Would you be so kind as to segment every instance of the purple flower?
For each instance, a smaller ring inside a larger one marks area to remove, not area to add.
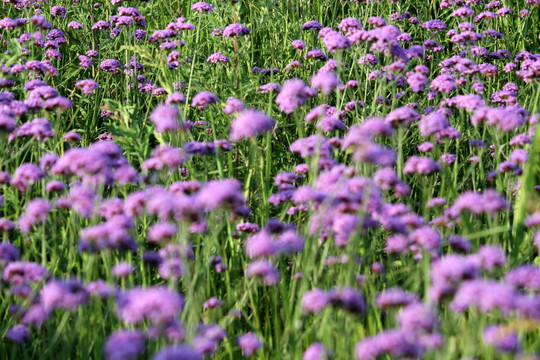
[[[302,40],[293,40],[291,44],[295,49],[300,51],[305,49],[306,45]]]
[[[378,334],[372,337],[368,337],[361,340],[355,347],[355,357],[359,360],[375,360],[379,355],[387,354],[395,358],[417,358],[421,356],[424,350],[420,344],[418,343],[416,335],[407,330],[399,329],[393,329]]]
[[[228,37],[240,36],[250,34],[251,30],[243,25],[235,23],[233,23],[224,28],[223,32],[223,36]]]
[[[121,262],[117,264],[111,269],[112,274],[116,277],[120,278],[129,276],[133,271],[134,270],[132,265],[128,262]]]
[[[172,320],[179,315],[183,307],[183,299],[181,295],[164,287],[154,286],[146,288],[133,288],[122,293],[118,297],[118,314],[121,319],[129,324],[136,324],[148,320],[155,324],[164,324]]]
[[[513,285],[506,284],[490,280],[473,280],[462,283],[455,295],[453,300],[450,305],[450,309],[456,312],[460,313],[470,307],[477,307],[481,312],[488,313],[498,308],[503,314],[507,314],[515,308],[518,294]]]
[[[517,333],[510,329],[506,329],[502,326],[489,326],[484,329],[483,338],[484,343],[494,346],[498,351],[516,353],[520,351],[520,345],[518,339]]]
[[[46,141],[51,138],[55,136],[51,123],[47,119],[43,118],[37,118],[33,120],[25,123],[15,130],[12,136],[17,137],[32,136],[38,141]]]
[[[150,115],[150,119],[155,125],[157,133],[162,133],[175,131],[180,128],[180,124],[178,121],[180,114],[178,110],[175,106],[163,105],[164,104],[156,106]]]
[[[193,97],[191,106],[195,107],[195,106],[199,108],[199,110],[202,110],[206,108],[210,104],[218,102],[218,98],[214,93],[207,91],[202,91]]]
[[[19,249],[15,246],[9,243],[5,242],[0,242],[0,264],[1,266],[5,266],[9,263],[20,259],[20,254]],[[0,217],[0,230],[2,227],[2,220]]]
[[[165,348],[161,350],[152,357],[152,360],[176,360],[180,359],[185,360],[201,360],[202,356],[190,347],[183,345],[176,345],[174,346],[170,346]]]
[[[308,347],[304,353],[302,357],[302,360],[329,360],[331,356],[331,354],[329,350],[321,343],[314,343]]]
[[[19,217],[18,222],[18,226],[23,234],[27,234],[30,230],[31,227],[39,223],[46,223],[47,215],[52,208],[52,205],[46,200],[42,198],[37,198],[30,201],[26,207],[25,213]]]
[[[107,30],[111,28],[111,25],[107,22],[103,20],[100,20],[98,21],[92,25],[92,30],[98,30],[107,29]]]
[[[207,62],[214,63],[226,63],[230,62],[230,58],[224,55],[220,52],[218,52],[211,55],[207,58]]]
[[[197,2],[192,5],[191,8],[192,11],[196,11],[200,13],[206,12],[210,13],[213,12],[213,6],[205,2],[200,1],[202,2]]]
[[[145,349],[145,340],[142,334],[136,330],[117,330],[109,336],[103,348],[103,352],[107,360],[127,360],[136,359],[140,353]]]
[[[352,44],[350,40],[345,36],[342,35],[338,32],[332,30],[325,34],[322,41],[326,47],[329,51],[333,52],[350,48]]]
[[[421,135],[424,137],[434,134],[443,130],[450,126],[448,119],[443,115],[435,112],[423,117],[422,117],[418,124],[420,131]]]
[[[37,166],[31,163],[24,163],[17,168],[14,173],[11,181],[11,185],[16,188],[20,191],[26,191],[30,186],[39,181],[45,176],[45,173]]]
[[[273,128],[275,122],[262,112],[255,110],[244,110],[238,114],[232,123],[230,133],[230,140],[234,142],[244,139],[254,137],[269,131]]]
[[[203,303],[203,308],[206,309],[211,309],[219,307],[223,304],[223,301],[222,301],[215,297],[211,297]]]
[[[386,116],[385,121],[394,126],[394,127],[398,127],[402,124],[406,126],[412,122],[416,121],[420,119],[420,115],[413,109],[409,107],[404,106],[394,110]]]
[[[6,336],[8,339],[12,341],[17,343],[21,343],[30,340],[31,336],[29,331],[27,327],[25,325],[19,324],[18,324],[7,331]]]
[[[84,284],[75,279],[71,279],[67,280],[53,280],[44,285],[41,291],[41,301],[46,310],[61,309],[73,310],[79,306],[87,302],[89,298],[89,294]]]
[[[120,71],[121,65],[120,61],[119,61],[115,59],[104,59],[100,64],[100,69],[105,72],[110,73],[117,73]]]
[[[81,80],[76,83],[76,87],[80,88],[84,94],[92,94],[98,87],[98,83],[96,82],[92,79],[87,79],[85,80]]]
[[[397,316],[397,320],[401,328],[413,332],[431,332],[434,330],[437,320],[436,316],[432,309],[422,303],[416,303],[404,307]]]
[[[226,105],[223,110],[227,115],[232,115],[233,113],[242,111],[244,109],[244,105],[241,100],[238,99],[233,97],[229,97],[226,102]]]
[[[343,287],[330,290],[328,294],[330,302],[331,303],[348,311],[354,313],[363,313],[367,311],[367,306],[363,296],[359,291],[353,288],[349,287]]]
[[[265,285],[272,285],[276,284],[279,279],[279,275],[272,263],[266,260],[258,260],[249,263],[246,268],[246,276],[249,278],[256,277],[261,278]]]
[[[301,300],[301,304],[304,312],[309,313],[318,313],[322,311],[330,302],[330,298],[329,294],[325,291],[318,288],[313,289],[308,291],[304,293]]]
[[[4,245],[2,248],[2,259],[10,261],[3,270],[2,280],[12,285],[19,285],[43,281],[48,275],[47,269],[37,263],[24,261],[15,261],[19,256],[18,250],[14,249],[7,249]],[[7,254],[3,254],[5,250]]]
[[[426,157],[412,156],[407,159],[407,160],[402,171],[406,174],[430,174],[434,172],[439,172],[441,169],[439,165],[434,161],[430,158]]]
[[[83,27],[79,22],[75,21],[71,21],[67,26],[68,29],[72,29],[76,30],[84,28]]]
[[[310,20],[302,25],[302,30],[304,31],[309,30],[318,31],[322,29],[322,26],[318,21],[314,20]]]
[[[327,72],[325,73],[319,73],[315,75],[311,78],[311,87],[322,92],[323,94],[328,95],[339,85],[339,80],[334,72]]]
[[[419,300],[418,296],[413,293],[408,293],[404,291],[400,288],[390,288],[392,289],[387,289],[381,293],[377,294],[375,298],[375,302],[377,306],[381,308],[385,308],[399,306],[403,306],[418,302]]]
[[[276,102],[279,106],[281,110],[287,114],[291,113],[296,109],[304,104],[304,103],[311,95],[311,89],[300,79],[292,79],[285,82],[281,87],[281,91],[276,98]]]
[[[160,242],[167,239],[170,239],[176,236],[178,230],[177,226],[173,223],[169,222],[161,222],[151,226],[147,233],[147,237],[150,242]]]
[[[237,342],[242,351],[243,355],[246,357],[250,356],[261,348],[262,344],[259,338],[251,332],[249,332],[242,335],[237,338]]]
[[[522,265],[512,269],[505,275],[504,279],[506,283],[513,284],[514,286],[524,288],[528,290],[536,291],[540,290],[540,270],[537,266],[531,265]]]

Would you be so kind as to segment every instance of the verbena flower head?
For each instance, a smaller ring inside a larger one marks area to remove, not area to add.
[[[212,103],[215,103],[219,101],[217,96],[213,93],[208,91],[202,91],[193,97],[191,106],[200,108],[198,110],[202,110]]]
[[[74,310],[79,306],[85,304],[89,299],[89,294],[85,286],[79,281],[75,279],[70,279],[66,280],[53,280],[47,283],[41,290],[41,301],[44,307],[49,310],[58,309]]]
[[[256,335],[251,332],[249,332],[242,335],[237,338],[237,342],[242,351],[242,354],[247,357],[253,354],[261,348],[262,344],[260,340]]]
[[[311,78],[311,87],[322,92],[323,94],[328,95],[339,85],[339,81],[335,73],[331,72],[324,73],[320,73],[315,75]]]
[[[145,340],[143,334],[136,330],[117,330],[110,335],[103,348],[103,352],[107,360],[125,360],[136,359],[139,354],[144,350],[145,344]]]
[[[231,126],[230,137],[230,141],[236,142],[243,139],[254,137],[269,131],[273,128],[275,122],[262,112],[250,109],[241,111],[233,121]]]
[[[164,105],[163,104],[157,106],[150,115],[150,120],[155,124],[156,130],[159,133],[172,132],[178,130],[180,127],[179,119],[180,115],[179,111],[176,106]]]
[[[223,36],[228,37],[232,37],[246,35],[250,33],[251,31],[250,29],[241,24],[234,23],[225,27],[223,31]]]
[[[300,79],[293,79],[285,82],[281,87],[281,91],[276,98],[276,102],[279,106],[281,110],[287,114],[291,113],[296,109],[304,104],[304,103],[312,94],[311,89]]]
[[[155,324],[164,324],[176,318],[181,313],[183,306],[183,297],[179,294],[167,288],[158,286],[144,288],[132,288],[118,295],[117,311],[120,318],[128,324],[136,324],[148,320]]]
[[[213,7],[212,5],[205,2],[197,2],[193,4],[192,3],[191,9],[192,11],[196,11],[200,13],[206,12],[209,13],[213,12]]]

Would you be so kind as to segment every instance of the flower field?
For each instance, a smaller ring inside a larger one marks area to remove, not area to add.
[[[540,359],[540,61],[540,0],[440,0],[436,1],[382,0],[241,1],[129,0],[3,0],[0,10],[0,359],[104,359],[108,360],[283,359]]]

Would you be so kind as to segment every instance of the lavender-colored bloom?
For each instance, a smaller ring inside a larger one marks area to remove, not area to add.
[[[232,115],[233,113],[242,111],[244,109],[244,105],[241,100],[238,99],[233,97],[229,97],[226,102],[226,105],[223,110],[227,115]]]
[[[223,301],[222,301],[215,297],[211,297],[203,303],[203,308],[206,309],[211,309],[219,307],[223,304]]]
[[[37,28],[45,30],[48,29],[50,29],[52,26],[43,15],[33,15],[31,19],[32,24],[36,26]]]
[[[396,358],[417,358],[421,356],[423,352],[423,348],[419,344],[415,335],[409,331],[401,329],[393,329],[378,334],[372,337],[362,339],[355,347],[355,357],[359,360],[375,360],[379,355],[387,354]]]
[[[311,79],[311,87],[322,92],[323,94],[328,95],[339,85],[339,80],[334,72],[326,72],[324,73],[319,73],[315,75]]]
[[[121,319],[129,324],[136,324],[148,320],[156,324],[164,324],[174,319],[181,311],[183,307],[183,300],[182,296],[175,292],[164,287],[155,286],[146,288],[133,288],[122,293],[118,297],[118,314]]]
[[[17,168],[14,173],[11,181],[11,185],[16,188],[20,191],[26,191],[30,186],[39,181],[46,175],[38,166],[30,163],[24,163]]]
[[[261,340],[255,335],[251,331],[242,335],[237,338],[237,342],[242,351],[244,357],[250,356],[260,349],[262,345]]]
[[[540,268],[536,266],[532,265],[522,265],[508,271],[504,278],[505,282],[529,290],[537,291],[540,290]]]
[[[487,189],[482,193],[470,191],[467,191],[459,195],[450,208],[444,213],[449,217],[454,219],[464,212],[469,212],[475,214],[479,214],[486,213],[492,216],[497,212],[508,208],[508,202],[493,189]]]
[[[41,290],[41,301],[46,310],[61,309],[73,310],[79,306],[87,302],[89,298],[89,294],[84,284],[75,279],[71,279],[67,280],[53,280],[47,283]]]
[[[405,106],[406,107],[401,107],[391,112],[386,116],[385,121],[391,124],[396,128],[402,124],[406,126],[412,122],[416,121],[420,119],[420,115],[413,109]]]
[[[478,262],[480,267],[485,270],[490,271],[497,267],[501,267],[505,265],[507,261],[506,255],[504,251],[501,247],[493,245],[485,245],[480,247],[474,257]]]
[[[2,279],[11,285],[20,285],[43,281],[48,275],[47,269],[37,263],[24,261],[12,261],[7,264],[3,270]],[[19,254],[10,249],[11,254],[7,254],[11,260],[16,260],[14,257]],[[1,255],[5,260],[4,254]]]
[[[79,22],[75,21],[71,21],[67,26],[68,29],[72,29],[76,30],[84,28],[83,27]]]
[[[103,20],[100,20],[98,21],[92,25],[92,30],[98,30],[107,29],[107,30],[111,28],[111,25],[107,22]]]
[[[129,276],[133,271],[133,266],[128,262],[121,262],[117,264],[111,269],[112,274],[116,277],[120,278]]]
[[[167,222],[161,222],[151,226],[147,233],[147,237],[150,242],[160,242],[164,240],[173,238],[177,234],[178,230],[177,226],[173,223]]]
[[[100,69],[105,72],[112,73],[117,73],[120,71],[121,65],[120,61],[119,61],[115,59],[104,59],[100,64]]]
[[[305,30],[309,30],[318,31],[322,29],[322,26],[318,21],[314,20],[310,20],[302,25],[302,30],[307,31]]]
[[[300,79],[292,79],[285,82],[281,87],[281,91],[276,98],[276,102],[279,106],[281,110],[287,114],[289,114],[299,107],[303,105],[310,95],[311,94],[309,90],[312,90]]]
[[[107,360],[127,360],[136,359],[139,354],[145,349],[145,340],[143,335],[138,330],[117,330],[109,336],[103,348],[103,352]]]
[[[251,262],[247,265],[246,270],[246,275],[248,278],[255,277],[261,278],[265,285],[272,285],[276,284],[279,279],[279,275],[272,263],[266,260],[259,260],[257,261]]]
[[[331,352],[321,343],[314,343],[308,347],[304,353],[302,357],[302,360],[329,360],[331,356]]]
[[[251,30],[243,25],[235,23],[233,23],[224,28],[223,32],[223,36],[228,37],[240,36],[250,34]]]
[[[454,299],[450,305],[450,309],[459,313],[470,307],[476,307],[481,311],[487,313],[498,309],[506,315],[516,307],[517,292],[513,285],[506,284],[490,280],[472,280],[463,283],[455,294]]]
[[[502,326],[489,326],[484,329],[483,338],[484,343],[494,346],[498,351],[516,353],[520,351],[520,345],[518,339],[517,333],[509,329],[505,330]]]
[[[430,174],[434,172],[439,172],[441,169],[439,165],[434,161],[430,158],[426,157],[411,156],[407,160],[403,169],[404,174]]]
[[[0,265],[3,266],[7,265],[11,262],[16,261],[20,259],[20,253],[19,249],[15,246],[9,243],[5,242],[0,242]],[[0,229],[1,227],[1,222],[0,224]]]
[[[397,320],[401,328],[413,332],[432,332],[435,327],[437,319],[435,314],[432,309],[422,303],[416,303],[404,307],[398,315]]]
[[[191,106],[196,107],[197,107],[201,110],[205,109],[210,104],[218,102],[218,98],[215,94],[208,91],[202,91],[193,97]]]
[[[162,104],[157,106],[150,115],[150,119],[155,125],[157,133],[163,133],[171,131],[175,131],[180,128],[180,124],[178,121],[180,114],[176,107]]]
[[[391,288],[393,289],[388,289],[383,292],[378,294],[375,298],[375,303],[378,307],[383,308],[393,307],[398,306],[403,306],[418,302],[419,300],[418,296],[413,293],[409,293],[404,291],[400,288]]]
[[[161,350],[152,357],[152,360],[180,360],[178,359],[187,360],[201,360],[202,356],[192,348],[185,345],[177,345],[173,346],[167,347]]]
[[[279,250],[278,244],[274,242],[270,234],[266,231],[260,231],[247,239],[244,245],[245,251],[249,258],[265,257],[269,257],[275,255]]]
[[[92,79],[87,79],[85,80],[81,80],[76,83],[76,87],[77,87],[82,90],[83,94],[92,94],[98,87],[99,86],[97,82],[96,82]]]
[[[302,306],[304,312],[309,313],[319,313],[330,303],[330,299],[329,294],[325,291],[318,288],[313,288],[315,289],[310,290],[303,294],[301,302]]]
[[[213,6],[205,2],[200,1],[202,2],[197,2],[192,5],[191,8],[192,11],[196,11],[200,13],[206,12],[209,13],[213,12]]]
[[[421,118],[418,125],[420,130],[421,135],[424,137],[434,134],[443,130],[450,126],[448,119],[443,115],[435,112]]]
[[[262,112],[255,110],[244,110],[238,114],[231,125],[230,138],[231,141],[236,142],[243,139],[254,137],[269,131],[273,128],[275,122]]]
[[[325,34],[322,41],[329,51],[333,52],[350,48],[352,44],[350,40],[345,36],[342,35],[338,32],[332,30]]]
[[[305,49],[306,45],[302,40],[293,40],[291,44],[295,49],[300,51]]]
[[[224,55],[220,52],[218,52],[211,55],[207,58],[207,62],[214,63],[226,63],[230,62],[230,58]]]
[[[359,291],[353,288],[347,287],[332,289],[328,294],[331,303],[348,311],[354,313],[363,313],[367,310],[367,306],[363,296]]]
[[[29,232],[31,227],[39,223],[46,223],[47,215],[52,208],[52,205],[46,200],[42,198],[38,198],[32,200],[27,204],[26,209],[24,214],[19,217],[18,222],[18,226],[22,233],[25,234]]]
[[[27,327],[25,325],[19,324],[18,324],[7,331],[6,336],[8,339],[16,343],[21,343],[30,340],[31,336],[29,331]]]
[[[51,138],[55,136],[51,123],[47,119],[43,118],[37,118],[33,120],[25,123],[15,130],[15,131],[12,135],[15,137],[33,136],[37,141],[46,141]]]

